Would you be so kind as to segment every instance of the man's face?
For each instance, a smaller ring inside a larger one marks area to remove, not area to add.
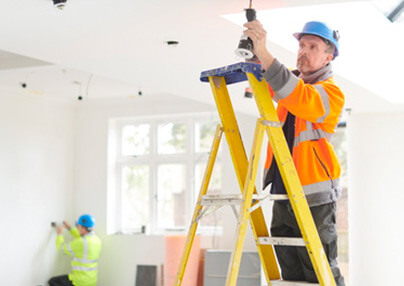
[[[81,236],[85,235],[87,232],[86,228],[81,225],[77,225],[78,230]]]
[[[305,35],[300,38],[299,43],[298,55],[297,60],[297,67],[300,72],[304,75],[309,75],[324,67],[331,61],[333,57],[330,53],[326,52],[327,48],[327,44],[320,38],[316,36],[312,35]]]

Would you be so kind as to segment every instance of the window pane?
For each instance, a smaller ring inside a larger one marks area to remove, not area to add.
[[[222,193],[222,166],[220,162],[216,161],[213,169],[211,178],[209,184],[208,190],[208,194],[218,193]],[[195,192],[196,192],[195,196],[195,200],[198,198],[204,177],[205,170],[207,162],[206,160],[205,162],[196,164],[195,167]],[[222,220],[221,216],[216,213],[218,212],[213,212],[208,215],[203,217],[200,223],[201,226],[214,226],[221,225]],[[194,202],[192,207],[194,207],[196,202]]]
[[[169,154],[184,153],[186,150],[186,128],[185,124],[181,123],[168,123],[164,124],[160,124],[158,127],[158,154]]]
[[[186,169],[184,164],[166,164],[158,166],[158,228],[177,227],[183,227],[185,224],[185,203]]]
[[[222,170],[220,162],[216,160],[212,173],[212,174],[209,185],[209,192],[212,193],[219,193],[221,192],[222,184],[221,180],[222,176]],[[207,161],[204,162],[198,163],[197,163],[195,167],[195,189],[198,195],[200,190],[204,175],[206,167]]]
[[[127,125],[123,127],[122,132],[122,156],[148,155],[150,151],[150,124],[138,124],[136,125]]]
[[[122,219],[121,221],[123,229],[137,228],[147,224],[149,221],[149,168],[147,165],[142,166],[138,166],[124,167],[122,174],[122,192],[121,203]]]
[[[195,124],[195,151],[198,152],[209,152],[211,148],[214,138],[215,131],[217,126],[217,122],[210,121],[208,122],[199,122]]]

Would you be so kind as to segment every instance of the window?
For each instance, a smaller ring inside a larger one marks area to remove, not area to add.
[[[108,166],[108,233],[139,233],[144,226],[152,233],[159,234],[169,231],[187,231],[190,223],[189,219],[192,215],[198,197],[218,120],[216,116],[209,114],[202,114],[193,116],[122,119],[114,119],[110,121],[109,131]],[[219,152],[209,186],[209,192],[221,192],[221,165]],[[199,231],[211,231],[217,229],[219,223],[215,217],[211,218],[207,217],[200,224]]]

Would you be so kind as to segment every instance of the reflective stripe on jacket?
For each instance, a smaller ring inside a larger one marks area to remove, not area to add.
[[[93,286],[97,285],[98,264],[98,260],[101,250],[102,244],[100,239],[92,232],[89,233],[83,236],[80,236],[78,229],[74,227],[70,229],[70,233],[74,238],[74,240],[65,244],[63,235],[57,235],[56,245],[57,249],[63,253],[72,256],[71,266],[73,271],[69,274],[69,278],[74,286]]]
[[[323,68],[306,78],[297,78],[298,73],[289,70],[276,59],[272,66],[263,74],[270,87],[273,98],[278,103],[277,110],[279,120],[284,124],[289,111],[295,116],[295,132],[293,148],[293,159],[309,205],[314,206],[336,201],[340,195],[339,179],[341,171],[340,165],[330,141],[338,123],[344,104],[344,95],[334,81],[331,64]],[[264,188],[273,181],[273,154],[270,144],[268,144],[266,164],[265,163]]]

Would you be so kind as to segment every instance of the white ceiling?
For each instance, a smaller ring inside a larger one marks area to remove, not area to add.
[[[15,54],[39,60],[36,62],[28,59],[26,67],[17,61],[13,70],[11,64],[0,64],[0,89],[21,89],[20,82],[27,81],[31,93],[59,96],[68,99],[75,100],[80,93],[87,99],[134,97],[140,89],[145,96],[168,94],[175,95],[213,104],[209,85],[199,82],[199,76],[201,71],[241,61],[233,54],[242,31],[240,26],[225,19],[223,15],[239,13],[248,5],[248,0],[195,0],[191,1],[181,0],[164,1],[160,0],[139,1],[133,0],[68,0],[64,10],[60,11],[54,8],[51,0],[0,1],[0,51],[0,62]],[[381,107],[390,110],[401,109],[402,105],[393,105],[380,98],[378,94],[349,76],[339,77],[350,98],[348,104],[357,111],[372,111]],[[348,1],[300,0],[280,0],[276,1],[260,0],[253,0],[253,5],[258,11],[273,10],[286,7],[315,5],[327,3],[343,3]],[[248,113],[257,113],[253,101],[246,102],[242,95],[245,84],[230,87],[236,109]],[[289,65],[293,65],[295,55],[280,43],[268,42],[275,55]],[[372,73],[376,82],[378,72],[373,63],[382,56],[378,53],[364,68]],[[296,29],[302,28],[291,19],[285,19],[279,25],[296,25]],[[170,47],[165,44],[169,40],[179,41],[178,47]],[[357,63],[348,63],[357,69]],[[358,22],[361,18],[361,14],[358,10]],[[375,39],[369,39],[368,46]],[[367,61],[360,61],[362,66]],[[342,56],[337,60],[344,61]],[[276,24],[272,29],[277,29]]]
[[[61,100],[67,102],[78,100],[79,96],[84,100],[112,98],[136,98],[141,89],[128,83],[103,77],[90,73],[45,62],[3,51],[0,50],[0,91],[8,93],[14,93],[37,96],[44,98]]]

